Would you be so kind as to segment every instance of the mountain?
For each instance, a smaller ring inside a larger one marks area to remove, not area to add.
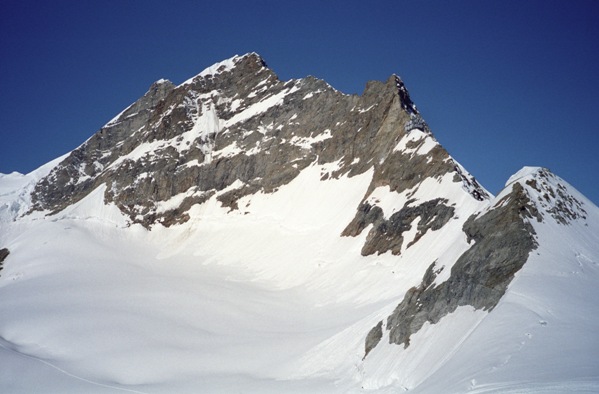
[[[166,80],[156,81],[144,96],[124,110],[75,150],[27,175],[0,175],[0,358],[0,386],[3,392],[153,392],[398,392],[528,392],[599,391],[596,298],[599,293],[599,208],[547,168],[526,167],[510,178],[498,196],[493,196],[437,142],[399,76],[391,75],[386,82],[370,81],[361,96],[343,94],[315,77],[282,82],[258,54],[252,53],[219,62],[178,86]]]

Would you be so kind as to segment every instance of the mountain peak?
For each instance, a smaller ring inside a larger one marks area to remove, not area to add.
[[[167,79],[162,78],[156,81],[155,81],[153,85],[169,84],[173,84],[172,83],[171,81]]]
[[[551,173],[551,171],[545,167],[531,166],[524,166],[507,180],[505,187],[509,186],[513,183],[518,181],[522,179],[526,179],[538,177],[543,173]]]
[[[401,101],[402,108],[409,113],[412,114],[418,115],[419,113],[416,106],[412,100],[406,87],[403,81],[397,74],[393,74],[390,78],[395,84]]]
[[[326,165],[329,169],[322,173],[322,180],[359,175],[373,168],[374,176],[368,194],[386,184],[394,194],[405,194],[406,201],[394,209],[399,210],[415,197],[417,188],[427,179],[447,178],[445,184],[458,187],[458,195],[465,191],[477,201],[483,202],[487,195],[466,172],[460,169],[433,137],[417,111],[401,79],[394,75],[386,82],[369,82],[363,96],[344,95],[317,78],[280,81],[257,53],[249,53],[216,63],[177,87],[163,80],[156,82],[143,97],[120,114],[68,157],[35,187],[33,209],[58,212],[106,183],[105,202],[114,202],[131,221],[149,227],[159,223],[168,226],[189,221],[189,210],[213,197],[225,208],[238,210],[238,200],[261,191],[271,193],[292,180],[310,165]],[[449,198],[429,203],[429,196],[423,195],[418,208],[409,207],[410,215],[418,217],[425,212],[432,224],[421,228],[421,235],[449,220],[452,207],[446,207]],[[401,252],[400,244],[388,245],[382,241],[384,231],[363,252],[382,251],[390,247],[396,254]],[[358,224],[345,233],[358,234],[362,228]],[[360,210],[356,220],[361,221]],[[439,212],[438,222],[433,220]]]
[[[579,219],[584,220],[587,218],[587,212],[584,208],[586,199],[574,188],[558,176],[553,173],[548,168],[527,166],[522,168],[507,181],[505,189],[510,189],[515,184],[520,184],[526,191],[532,201],[534,201],[542,216],[548,215],[561,224],[565,225]]]
[[[261,68],[267,68],[266,64],[260,55],[254,52],[250,52],[243,55],[235,55],[232,57],[216,63],[206,68],[201,72],[183,83],[182,86],[193,82],[197,79],[217,75],[229,71],[242,64],[252,64]]]

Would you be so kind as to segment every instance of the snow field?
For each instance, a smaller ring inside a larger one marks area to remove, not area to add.
[[[327,169],[314,166],[276,193],[249,196],[239,202],[250,214],[229,213],[215,199],[195,208],[190,223],[167,229],[157,227],[149,232],[137,225],[130,226],[115,206],[103,204],[104,185],[84,199],[55,216],[23,220],[2,228],[2,239],[19,262],[7,264],[0,281],[0,313],[11,318],[0,323],[1,359],[19,359],[3,370],[0,381],[14,392],[35,392],[39,381],[21,379],[19,370],[39,371],[49,392],[80,392],[83,385],[86,392],[113,392],[124,388],[140,392],[162,392],[165,386],[180,392],[196,392],[197,387],[206,387],[207,392],[230,392],[238,382],[257,385],[257,392],[294,389],[311,385],[311,379],[289,380],[300,356],[368,314],[384,300],[397,297],[397,278],[388,273],[394,257],[386,256],[371,257],[364,262],[359,253],[363,240],[338,236],[351,219],[373,174],[320,182],[320,172]],[[315,376],[318,388],[325,392],[336,391],[333,377]],[[203,380],[212,381],[215,387],[204,386]]]
[[[599,272],[599,210],[569,186],[568,190],[585,205],[588,218],[563,226],[547,215],[543,224],[532,221],[541,247],[533,252],[492,314],[463,306],[434,325],[428,324],[412,336],[409,348],[388,344],[388,332],[364,361],[364,338],[371,328],[389,315],[409,288],[418,285],[430,263],[445,267],[435,282],[447,280],[453,262],[468,246],[461,231],[462,220],[487,203],[476,202],[452,179],[426,180],[418,189],[404,192],[422,202],[434,197],[447,198],[459,217],[437,231],[431,231],[397,257],[388,254],[363,257],[359,254],[369,228],[356,238],[338,236],[353,217],[373,174],[320,181],[320,174],[333,168],[313,165],[275,193],[246,196],[239,201],[240,210],[229,212],[214,197],[191,210],[191,221],[167,229],[156,225],[150,232],[138,225],[130,225],[115,206],[103,204],[104,185],[58,215],[47,217],[37,214],[12,223],[15,211],[3,211],[0,241],[12,251],[0,278],[0,392],[110,393],[125,392],[147,393],[314,392],[336,393],[379,392],[451,393],[599,391],[597,363],[599,320],[595,315]],[[26,190],[34,184],[40,174],[10,175],[0,178],[0,201],[5,207],[17,202],[19,213],[27,208]],[[369,198],[377,199],[387,217],[406,203],[406,196],[378,187]],[[516,180],[525,185],[526,175]]]

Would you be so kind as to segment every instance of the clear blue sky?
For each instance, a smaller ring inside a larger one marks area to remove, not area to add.
[[[216,62],[246,52],[257,51],[282,80],[315,75],[345,93],[361,93],[367,80],[384,80],[394,72],[400,75],[440,143],[493,193],[497,193],[511,174],[526,165],[546,166],[599,204],[599,1],[510,1],[400,1],[281,1],[52,1],[2,0],[0,4],[0,173],[27,172],[77,147],[126,106],[141,96],[154,81],[164,77],[178,84]]]

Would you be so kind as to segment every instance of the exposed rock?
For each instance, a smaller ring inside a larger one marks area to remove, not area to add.
[[[372,206],[367,202],[363,202],[359,207],[357,213],[352,221],[344,230],[342,233],[342,236],[358,236],[367,226],[371,224],[380,223],[384,220],[384,216],[383,212],[381,208],[376,206]]]
[[[374,167],[376,172],[370,189],[384,183],[399,192],[415,185],[429,175],[439,175],[455,169],[443,147],[436,146],[429,154],[415,157],[395,151],[393,143],[405,136],[410,126],[427,128],[400,79],[393,75],[386,82],[370,81],[361,96],[341,94],[321,80],[309,77],[300,80],[280,81],[257,54],[248,54],[212,67],[179,86],[162,80],[152,85],[147,93],[73,152],[37,184],[32,194],[33,210],[46,210],[55,213],[80,200],[102,184],[106,184],[105,200],[113,203],[134,222],[149,228],[158,222],[166,226],[187,221],[190,206],[206,201],[205,196],[218,193],[218,199],[225,208],[236,209],[238,198],[261,191],[269,193],[290,182],[307,166],[314,164],[338,163],[337,168],[322,177],[328,179],[360,174]],[[186,195],[185,204],[173,210],[163,212],[156,207],[182,192]],[[241,182],[236,189],[220,193],[236,182]]]
[[[6,248],[2,248],[4,249],[0,249],[0,272],[3,268],[3,263],[4,261],[10,253],[8,249]]]
[[[101,176],[105,168],[119,157],[132,151],[139,142],[135,136],[135,132],[144,127],[153,115],[156,106],[174,89],[174,85],[168,81],[153,84],[145,95],[125,110],[115,119],[106,125],[85,143],[74,151],[46,177],[37,184],[32,197],[32,210],[42,210],[46,209],[56,212],[61,210],[66,206],[79,200],[105,181]]]
[[[566,225],[577,219],[586,219],[587,213],[583,207],[583,203],[568,193],[566,186],[560,183],[556,177],[548,170],[543,168],[539,168],[534,177],[527,180],[525,183],[537,192],[537,199],[536,203],[554,218],[560,224]]]
[[[537,247],[534,230],[528,220],[540,218],[539,212],[521,184],[515,182],[510,193],[481,215],[474,215],[465,222],[463,228],[469,243],[474,241],[473,245],[463,253],[452,267],[450,277],[445,282],[435,285],[434,280],[439,271],[435,271],[435,263],[428,268],[420,286],[412,288],[406,293],[403,300],[387,319],[386,327],[389,331],[389,343],[409,345],[411,335],[418,331],[426,321],[435,324],[444,316],[455,311],[457,307],[469,305],[475,308],[490,311],[495,307],[505,292],[515,273],[522,268],[530,252]]]
[[[474,177],[464,171],[459,165],[455,165],[454,170],[455,172],[453,182],[462,182],[466,190],[476,199],[480,201],[488,200],[490,196],[478,182]]]
[[[400,210],[392,215],[389,219],[385,221],[382,211],[379,207],[372,207],[366,202],[362,203],[356,216],[343,232],[343,236],[358,236],[368,225],[373,224],[373,228],[369,232],[366,242],[361,252],[364,256],[376,253],[380,254],[390,251],[395,255],[399,255],[404,241],[403,233],[411,229],[411,224],[416,218],[420,217],[417,227],[418,231],[412,243],[414,243],[429,230],[438,230],[452,218],[454,213],[454,208],[446,205],[447,199],[438,199],[427,201],[419,205],[409,206],[410,201]]]
[[[409,113],[414,114],[419,114],[415,104],[412,101],[405,85],[399,76],[394,75],[395,81],[402,104],[402,108]]]
[[[383,334],[383,321],[381,321],[374,327],[373,327],[367,335],[365,342],[365,352],[364,359],[372,349],[379,343],[382,338]]]

